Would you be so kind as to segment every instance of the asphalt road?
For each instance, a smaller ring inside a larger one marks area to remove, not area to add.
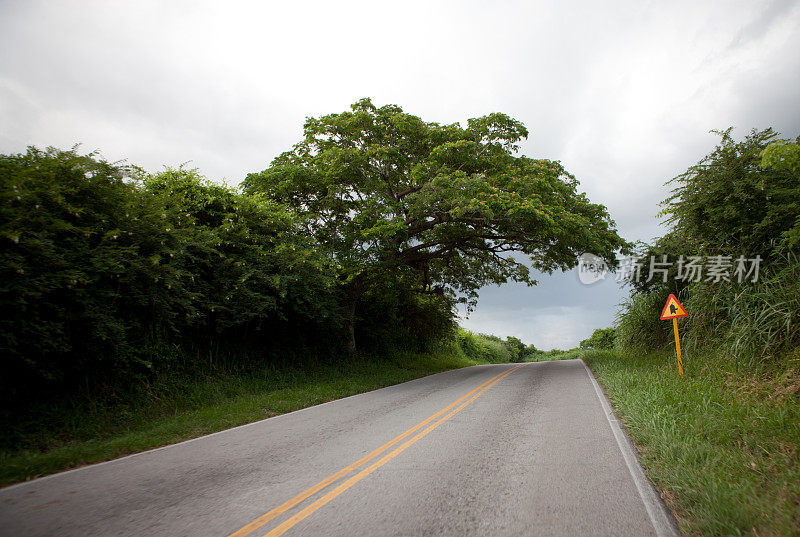
[[[61,537],[179,535],[227,537],[294,535],[344,536],[606,536],[677,535],[673,521],[643,474],[628,439],[619,427],[601,391],[581,360],[480,366],[451,371],[291,413],[175,445],[9,487],[0,491],[0,535]]]

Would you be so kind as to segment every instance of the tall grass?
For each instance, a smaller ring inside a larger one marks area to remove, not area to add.
[[[616,321],[616,339],[615,344],[620,348],[641,353],[645,353],[664,348],[670,340],[669,323],[659,320],[659,315],[669,295],[669,290],[665,288],[655,288],[647,292],[632,294],[622,305]]]
[[[687,309],[688,317],[679,321],[683,347],[687,352],[694,353],[711,348],[752,364],[785,354],[800,344],[800,258],[790,253],[775,258],[765,269],[758,283],[720,282],[716,283],[696,282],[684,288],[679,297]],[[623,303],[617,317],[617,349],[629,352],[647,353],[667,348],[672,344],[671,325],[658,317],[669,293],[668,288],[662,287],[634,294]]]
[[[792,253],[783,258],[778,270],[772,269],[774,274],[762,280],[751,289],[746,288],[736,294],[731,312],[731,320],[726,339],[732,352],[739,355],[750,355],[760,358],[768,358],[800,345],[800,260]]]
[[[774,535],[795,536],[800,532],[800,408],[797,395],[800,388],[800,360],[788,356],[786,369],[776,371],[765,364],[750,368],[739,362],[708,353],[697,353],[685,363],[685,377],[678,377],[674,352],[666,351],[644,354],[613,351],[586,351],[584,358],[607,392],[640,450],[648,476],[655,482],[680,521],[684,534],[716,536],[743,535],[761,536]]]
[[[697,282],[684,289],[679,298],[687,309],[688,317],[679,321],[681,325],[681,336],[684,349],[688,352],[698,351],[708,346],[718,346],[723,345],[730,326],[731,314],[737,290],[730,283],[724,282],[712,285],[704,282]]]

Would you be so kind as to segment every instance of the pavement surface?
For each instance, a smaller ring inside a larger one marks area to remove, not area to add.
[[[678,535],[673,520],[641,470],[634,450],[587,367],[579,360],[480,366],[445,372],[395,386],[335,401],[163,448],[0,489],[0,536],[204,536],[227,537],[295,535],[344,536],[658,536]]]

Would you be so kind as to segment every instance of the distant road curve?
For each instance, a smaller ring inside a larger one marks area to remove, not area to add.
[[[477,366],[443,373],[298,411],[167,447],[0,489],[0,535],[59,537],[181,535],[222,537],[314,535],[343,537],[396,535],[409,536],[678,536],[674,521],[643,473],[628,438],[620,428],[600,388],[581,360]]]

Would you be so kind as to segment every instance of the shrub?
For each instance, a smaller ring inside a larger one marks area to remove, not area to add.
[[[71,391],[97,383],[130,384],[139,376],[170,366],[180,356],[199,357],[228,344],[259,348],[297,343],[287,337],[319,333],[321,325],[335,324],[333,284],[322,257],[298,231],[297,217],[273,202],[205,181],[195,171],[173,170],[147,177],[136,167],[109,164],[94,154],[30,148],[26,154],[0,156],[0,240],[5,254],[0,259],[0,345],[5,367],[1,387],[6,400]]]
[[[477,334],[459,327],[457,334],[457,342],[459,347],[465,356],[473,361],[487,363],[505,363],[513,361],[515,358],[500,338],[481,334]]]
[[[675,292],[686,306],[689,316],[681,321],[684,348],[691,352],[710,346],[739,360],[759,360],[778,355],[800,343],[800,268],[796,249],[800,226],[797,210],[800,200],[800,170],[797,165],[799,140],[774,140],[778,135],[771,130],[753,131],[742,141],[734,141],[729,130],[721,133],[721,143],[701,161],[673,180],[676,185],[672,195],[662,206],[671,226],[669,233],[644,250],[647,255],[722,255],[754,257],[759,254],[764,261],[759,282],[709,281],[686,282],[675,279],[674,270],[667,284],[656,280],[635,286],[635,291],[623,306],[617,320],[617,343],[624,349],[639,352],[655,351],[670,341],[669,324],[658,320],[658,314],[669,292]]]
[[[135,349],[147,329],[140,321],[158,317],[159,310],[168,303],[171,310],[188,308],[180,274],[171,266],[152,262],[171,251],[158,203],[151,198],[139,199],[136,184],[138,169],[110,164],[91,155],[80,156],[76,151],[40,150],[31,147],[25,155],[0,156],[0,240],[5,254],[0,259],[0,348],[4,357],[3,396],[13,398],[43,381],[50,386],[72,383],[88,374],[111,373],[115,368],[129,370],[142,359]]]
[[[670,324],[659,319],[659,315],[669,295],[668,288],[655,288],[647,292],[634,293],[626,299],[617,315],[615,330],[616,338],[614,343],[624,349],[644,353],[664,347],[670,342]]]
[[[615,335],[615,329],[611,326],[610,328],[600,329],[596,329],[590,337],[580,342],[580,348],[585,349],[611,349],[614,347]]]

